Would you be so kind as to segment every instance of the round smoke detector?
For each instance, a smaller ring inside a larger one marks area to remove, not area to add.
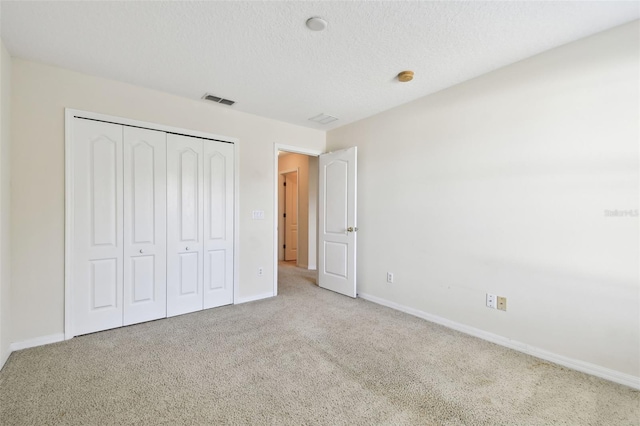
[[[306,21],[306,25],[310,30],[315,31],[321,31],[327,28],[327,21],[321,18],[317,17],[311,17],[313,18],[310,18]]]

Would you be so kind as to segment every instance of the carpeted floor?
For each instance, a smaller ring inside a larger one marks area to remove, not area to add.
[[[353,300],[316,287],[314,274],[288,265],[281,266],[278,298],[214,309],[80,337],[64,342],[13,353],[0,375],[0,425],[41,425],[64,424],[103,425],[218,425],[222,424],[425,425],[638,425],[640,421],[640,392],[536,359],[363,300]]]

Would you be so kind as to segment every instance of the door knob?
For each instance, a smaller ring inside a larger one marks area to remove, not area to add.
[[[186,247],[186,251],[190,250],[189,249],[189,247]]]
[[[358,230],[358,228],[357,227],[353,228],[355,227],[348,227],[347,230],[347,232],[357,232]]]
[[[143,253],[143,250],[141,249],[140,248],[139,253]]]

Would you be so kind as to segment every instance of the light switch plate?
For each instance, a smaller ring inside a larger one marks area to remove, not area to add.
[[[255,220],[264,220],[265,216],[264,211],[262,210],[256,210],[252,211],[252,219]]]
[[[489,308],[496,309],[497,305],[496,295],[494,294],[487,293],[486,296],[486,306]]]

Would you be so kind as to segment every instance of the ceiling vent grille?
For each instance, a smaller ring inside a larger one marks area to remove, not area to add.
[[[318,115],[308,119],[310,120],[308,121],[312,121],[325,125],[338,120],[338,118],[333,116],[322,113]]]
[[[203,99],[222,104],[231,106],[236,102],[228,99],[223,98],[207,93],[201,98]]]

